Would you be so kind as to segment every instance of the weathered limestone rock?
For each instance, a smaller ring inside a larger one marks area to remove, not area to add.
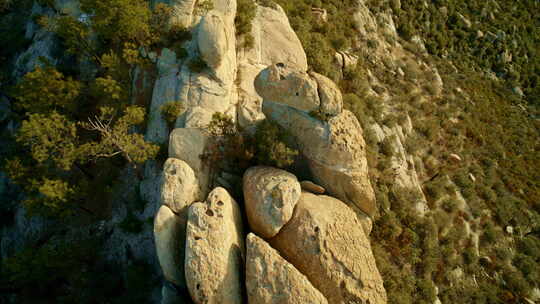
[[[334,82],[328,78],[320,74],[313,72],[308,74],[317,82],[318,86],[318,91],[320,102],[320,109],[321,113],[323,113],[335,116],[341,113],[343,109],[343,100],[342,95],[340,90]]]
[[[309,165],[314,177],[314,181],[324,187],[332,195],[342,200],[356,205],[364,212],[371,216],[375,214],[376,210],[375,196],[369,180],[365,145],[362,128],[356,118],[350,111],[344,110],[338,115],[331,118],[327,121],[322,121],[295,107],[282,104],[281,101],[274,102],[265,100],[263,106],[263,111],[267,117],[275,121],[288,131],[295,137],[296,141],[304,155],[308,159]]]
[[[245,201],[245,207],[249,224],[251,228],[255,233],[264,238],[270,238],[276,235],[283,226],[289,221],[292,216],[295,205],[300,197],[301,191],[300,185],[295,176],[289,172],[275,168],[269,167],[253,167],[246,171],[243,178],[243,189]]]
[[[301,189],[315,194],[324,194],[326,190],[325,188],[310,181],[304,181],[300,182]]]
[[[159,262],[161,266],[165,279],[173,283],[178,286],[185,286],[184,266],[183,262],[185,254],[184,246],[185,240],[185,233],[186,221],[185,217],[177,216],[169,207],[162,205],[155,216],[154,223],[154,235],[156,250]]]
[[[227,38],[225,30],[225,24],[219,13],[212,12],[202,18],[199,26],[198,37],[198,44],[200,55],[207,64],[209,66],[214,69],[218,68],[228,51]]]
[[[177,100],[184,101],[185,111],[176,121],[175,128],[205,128],[211,120],[212,115],[217,112],[226,113],[235,120],[236,116],[237,92],[234,82],[237,74],[236,49],[236,41],[234,23],[234,17],[236,13],[236,0],[214,0],[212,9],[201,18],[193,16],[191,23],[199,22],[193,25],[193,40],[186,43],[184,47],[188,52],[188,56],[183,61],[176,75],[176,84]],[[200,58],[208,65],[201,69],[192,69],[190,63]]]
[[[267,68],[260,72],[255,81],[255,87],[258,94],[262,97],[264,101],[270,101],[282,103],[306,112],[318,111],[320,107],[319,95],[317,89],[317,82],[310,77],[307,73],[297,71],[287,67],[283,63],[278,63]]]
[[[209,195],[205,203],[195,203],[189,207],[186,242],[185,273],[189,292],[195,303],[221,303],[225,304],[232,303],[242,303],[242,291],[244,284],[242,280],[244,255],[244,245],[241,215],[238,205],[224,188],[216,188]]]
[[[252,33],[254,40],[254,45],[251,49],[246,48],[240,51],[239,58],[250,63],[261,65],[262,69],[270,65],[278,62],[282,62],[301,71],[307,71],[308,67],[306,54],[298,37],[290,25],[289,21],[284,11],[279,5],[275,4],[272,7],[257,5],[257,11],[252,23]]]
[[[207,150],[210,140],[209,136],[203,130],[195,128],[177,128],[171,132],[169,144],[169,157],[182,160],[188,164],[194,171],[196,179],[199,184],[199,188],[202,193],[207,193],[209,180],[209,167],[203,161],[201,157]]]
[[[238,117],[240,125],[244,127],[255,125],[259,121],[265,118],[261,111],[262,99],[256,92],[254,86],[254,79],[261,70],[274,63],[281,62],[288,66],[294,67],[302,71],[307,71],[308,67],[306,55],[300,42],[296,34],[290,25],[286,15],[281,7],[277,3],[274,7],[269,7],[257,5],[256,15],[252,22],[252,29],[251,33],[254,39],[254,43],[252,48],[238,48],[237,59],[238,57],[238,75],[237,79],[238,87]]]
[[[185,162],[181,160],[173,158],[170,158],[165,162],[161,178],[161,203],[169,207],[174,213],[180,213],[193,202],[201,200],[199,186],[192,168]]]
[[[339,200],[326,196],[317,196],[313,194],[304,192],[296,206],[293,217],[277,236],[270,240],[270,244],[280,252],[282,256],[304,274],[317,289],[327,298],[329,303],[386,303],[386,292],[372,253],[369,241],[358,219],[352,210]]]
[[[246,280],[246,284],[249,303],[266,304],[293,304],[316,303],[328,303],[325,297],[315,288],[312,285],[307,278],[283,258],[279,254],[276,250],[272,248],[263,240],[255,235],[251,233],[247,236]]]

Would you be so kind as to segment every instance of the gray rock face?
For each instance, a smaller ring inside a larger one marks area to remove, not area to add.
[[[326,196],[317,196],[313,194],[304,192],[296,206],[293,217],[277,236],[270,240],[270,244],[280,252],[282,256],[304,274],[317,289],[327,298],[329,303],[386,303],[386,292],[372,253],[369,241],[358,219],[352,210],[342,202],[334,198]]]
[[[178,216],[168,207],[164,205],[159,208],[154,220],[154,236],[156,247],[157,256],[164,275],[165,279],[173,283],[177,286],[184,287],[186,286],[183,261],[185,256],[185,250],[183,245],[185,241],[186,217]]]
[[[314,288],[307,278],[283,258],[281,257],[277,251],[269,246],[265,241],[251,233],[247,238],[246,279],[246,284],[249,303],[266,304],[283,304],[328,303],[327,299],[315,288]]]
[[[278,102],[306,112],[314,111],[318,111],[320,107],[319,95],[317,89],[317,82],[310,77],[307,73],[295,70],[287,67],[283,64],[275,64],[260,72],[255,79],[255,87],[258,94],[266,101]]]
[[[252,23],[252,33],[254,40],[254,46],[250,49],[245,48],[240,51],[239,58],[242,62],[247,62],[261,66],[263,68],[271,64],[282,62],[301,71],[307,71],[308,67],[306,54],[298,37],[290,25],[289,21],[284,11],[278,4],[271,7],[257,5],[256,15]]]
[[[343,109],[343,100],[342,95],[340,90],[334,82],[328,78],[320,74],[313,72],[312,71],[309,75],[317,82],[318,86],[318,93],[320,100],[320,112],[326,114],[333,116],[337,115],[341,113]]]
[[[244,243],[242,231],[242,223],[240,209],[232,197],[222,188],[216,188],[209,195],[206,203],[195,203],[189,207],[186,242],[185,273],[189,292],[195,303],[242,303],[242,292],[244,284],[242,280],[244,257]]]
[[[344,201],[358,206],[362,211],[371,216],[376,212],[375,196],[369,180],[365,145],[362,128],[354,115],[346,110],[326,121],[322,121],[311,116],[304,111],[286,103],[268,101],[265,99],[263,106],[263,111],[267,117],[275,121],[288,131],[294,136],[303,153],[307,158],[316,183],[320,184],[332,195]],[[264,86],[264,82],[259,83]]]
[[[185,162],[181,160],[173,158],[169,158],[164,165],[161,180],[161,203],[169,207],[174,212],[178,214],[183,213],[185,208],[195,201],[201,200],[201,195],[198,182],[197,181],[193,169]]]
[[[198,181],[200,191],[203,193],[207,193],[209,178],[209,167],[205,164],[201,158],[207,150],[210,140],[209,136],[203,130],[195,128],[176,128],[171,133],[169,143],[169,157],[178,159],[184,161],[194,171],[196,180]]]
[[[276,235],[283,226],[289,221],[292,216],[295,204],[297,203],[301,193],[300,185],[294,175],[286,171],[269,167],[253,167],[246,171],[243,180],[243,189],[245,201],[245,207],[249,224],[252,230],[259,235],[265,238],[270,238]]]
[[[212,13],[203,17],[200,23],[199,28],[198,38],[197,38],[199,49],[201,56],[208,66],[215,69],[219,67],[228,50],[227,39],[225,29],[225,24],[221,16],[216,13]]]
[[[252,126],[264,118],[261,110],[262,100],[260,96],[256,93],[254,85],[254,79],[261,70],[274,63],[281,62],[289,66],[294,67],[302,71],[307,71],[308,66],[306,56],[302,46],[296,34],[291,27],[285,13],[279,5],[272,7],[257,5],[256,15],[252,22],[252,29],[251,33],[254,39],[254,44],[252,48],[239,48],[237,53],[238,67],[238,75],[237,79],[238,87],[238,116],[239,122],[242,127]],[[243,43],[240,39],[239,43]]]

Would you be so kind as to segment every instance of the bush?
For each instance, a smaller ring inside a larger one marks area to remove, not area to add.
[[[237,36],[243,39],[244,45],[245,47],[249,48],[253,47],[254,39],[251,33],[252,27],[252,22],[255,17],[256,13],[256,6],[254,0],[238,0],[237,5],[237,13],[235,18],[235,22],[236,32]]]
[[[291,166],[299,152],[288,145],[287,140],[288,135],[283,128],[278,125],[278,124],[267,119],[260,123],[255,134],[256,158],[257,162],[264,165],[275,166],[279,168],[285,168]]]
[[[160,111],[161,109],[161,114],[166,121],[170,124],[174,124],[176,120],[185,110],[185,109],[182,102],[180,101],[170,101],[161,106]]]

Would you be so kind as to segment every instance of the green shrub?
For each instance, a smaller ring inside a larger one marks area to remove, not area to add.
[[[214,5],[213,0],[201,0],[196,2],[196,5],[194,10],[194,14],[199,16],[203,16],[207,14],[208,12],[214,8]]]
[[[235,18],[235,22],[236,32],[237,36],[244,40],[244,47],[251,48],[254,44],[254,39],[251,32],[253,19],[255,18],[256,12],[256,6],[254,0],[239,0],[237,4],[237,13]]]
[[[255,134],[256,158],[258,163],[266,165],[275,166],[279,168],[285,168],[291,166],[299,152],[287,144],[287,139],[288,135],[283,128],[276,123],[269,120],[266,120],[260,123]]]
[[[185,109],[182,102],[180,101],[170,101],[161,106],[160,110],[162,115],[166,121],[170,124],[174,124],[174,123],[179,116],[185,111]]]
[[[396,139],[395,140],[395,135],[391,137],[387,137],[380,143],[379,148],[379,150],[385,155],[388,157],[391,157],[395,155],[396,153],[395,148],[393,143]]]

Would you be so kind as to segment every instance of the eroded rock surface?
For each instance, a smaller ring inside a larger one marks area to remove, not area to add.
[[[169,207],[174,213],[182,213],[187,206],[196,201],[202,200],[201,199],[200,189],[193,170],[187,163],[179,159],[169,158],[164,165],[161,177],[161,203]]]
[[[294,67],[301,71],[307,71],[308,67],[307,62],[307,58],[300,41],[290,25],[286,15],[282,8],[277,4],[271,7],[257,5],[256,15],[252,22],[252,29],[251,33],[254,41],[252,48],[239,48],[237,53],[238,69],[237,81],[238,85],[238,114],[239,124],[243,127],[252,126],[264,118],[261,108],[262,104],[262,98],[256,93],[253,81],[259,72],[271,64],[281,62],[288,66]],[[244,43],[240,39],[239,44]]]
[[[203,194],[207,192],[209,180],[209,170],[208,165],[201,158],[207,150],[210,143],[210,137],[205,131],[197,128],[177,128],[172,131],[170,135],[169,146],[169,157],[178,159],[183,161],[190,166],[193,170],[200,189]]]
[[[326,121],[317,118],[289,103],[283,103],[279,100],[272,101],[265,99],[263,106],[263,111],[267,117],[275,121],[294,136],[299,147],[308,160],[315,182],[321,185],[332,195],[346,202],[354,204],[364,212],[371,216],[375,214],[377,209],[373,189],[369,180],[366,153],[366,147],[361,126],[356,118],[350,111],[344,110],[339,114],[330,118]],[[258,93],[266,90],[266,83],[261,81],[256,82]],[[283,94],[294,94],[294,92],[283,91]],[[271,71],[276,69],[270,66]]]
[[[277,63],[262,71],[258,74],[255,80],[255,87],[258,94],[262,97],[264,101],[278,102],[306,112],[318,111],[320,107],[320,102],[317,83],[308,73],[289,68],[284,63]]]
[[[194,302],[200,304],[205,303],[242,303],[242,292],[244,284],[242,279],[244,256],[244,243],[242,231],[242,223],[240,209],[232,197],[222,188],[216,188],[209,195],[205,203],[195,203],[189,207],[186,242],[185,273],[189,292]]]
[[[301,192],[300,184],[294,175],[286,171],[270,167],[253,167],[246,171],[243,178],[243,189],[245,201],[245,208],[250,226],[255,233],[264,238],[270,238],[276,235],[283,226],[289,221],[292,216],[294,208],[300,196]]]
[[[352,210],[342,202],[334,198],[326,196],[319,196],[304,192],[296,206],[293,217],[277,236],[270,240],[270,244],[280,252],[282,256],[304,274],[317,289],[327,298],[329,303],[386,303],[386,293],[372,253],[370,244],[359,220]]]
[[[311,284],[308,279],[293,266],[280,256],[279,253],[263,240],[252,233],[247,236],[246,281],[246,285],[249,303],[264,304],[281,304],[328,303],[325,297],[315,288]]]

